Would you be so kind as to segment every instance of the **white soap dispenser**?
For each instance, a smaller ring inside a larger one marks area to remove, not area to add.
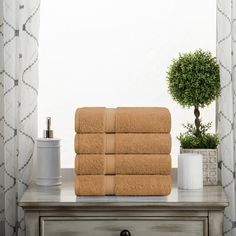
[[[36,182],[38,185],[45,186],[50,186],[59,185],[61,184],[60,163],[60,139],[54,138],[53,137],[53,130],[51,130],[51,117],[47,117],[46,120],[46,125],[47,127],[43,134],[43,138],[38,138],[37,141],[37,173]]]

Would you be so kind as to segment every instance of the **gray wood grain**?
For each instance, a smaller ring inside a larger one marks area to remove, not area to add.
[[[26,231],[26,235],[29,236],[39,236],[39,214],[40,213],[32,211],[34,212],[25,212]]]
[[[221,211],[210,211],[209,214],[209,234],[212,236],[223,236],[223,212]]]
[[[223,211],[228,202],[225,194],[221,186],[207,186],[200,190],[189,191],[183,190],[173,187],[171,194],[166,197],[80,197],[74,195],[73,181],[69,182],[64,182],[62,186],[48,187],[40,187],[32,183],[18,204],[25,210],[26,236],[44,236],[55,236],[119,236],[121,230],[126,228],[132,232],[131,236],[198,236],[222,236],[223,215]]]
[[[186,206],[198,207],[198,206],[207,208],[208,207],[224,207],[228,205],[228,202],[225,194],[221,186],[207,186],[200,190],[180,190],[174,185],[170,195],[165,197],[118,197],[114,196],[88,197],[76,197],[74,193],[74,185],[73,181],[70,182],[65,182],[60,186],[47,187],[43,187],[32,184],[29,188],[24,194],[22,198],[18,204],[23,207],[31,206],[29,207],[38,206],[71,206],[75,207],[80,206],[93,206],[97,205],[102,206],[108,206],[112,205],[123,206]]]
[[[68,235],[73,236],[89,235],[98,236],[119,236],[121,231],[125,229],[130,231],[131,235],[140,236],[146,235],[147,236],[207,236],[207,218],[195,218],[191,217],[187,218],[173,217],[162,217],[148,218],[150,217],[143,218],[139,217],[133,218],[124,217],[114,218],[95,218],[91,217],[83,218],[62,217],[60,218],[42,218],[41,223],[42,227],[41,236],[64,236]]]

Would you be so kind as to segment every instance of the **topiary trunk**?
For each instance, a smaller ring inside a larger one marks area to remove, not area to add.
[[[195,106],[194,110],[195,120],[196,134],[196,136],[198,136],[200,132],[199,127],[200,129],[200,121],[199,116],[200,118],[200,112],[198,106]]]

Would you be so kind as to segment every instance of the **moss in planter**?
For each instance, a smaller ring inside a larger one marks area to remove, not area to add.
[[[219,143],[219,138],[217,134],[206,133],[211,128],[211,123],[204,124],[201,122],[198,133],[195,128],[194,124],[186,123],[188,124],[182,126],[188,130],[185,133],[181,134],[177,137],[180,142],[180,144],[181,148],[188,149],[216,149]]]

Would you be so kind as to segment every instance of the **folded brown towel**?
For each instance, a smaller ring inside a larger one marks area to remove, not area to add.
[[[116,109],[112,108],[96,107],[86,107],[82,108],[77,108],[75,115],[75,131],[78,133],[117,133],[169,133],[171,128],[171,116],[169,111],[167,108],[157,107],[121,107]]]
[[[83,154],[79,155],[76,155],[75,160],[75,173],[78,175],[116,175],[114,174],[123,175],[167,175],[171,174],[171,159],[170,155],[166,154],[121,154],[115,155],[93,154]]]
[[[100,133],[96,134],[76,134],[74,143],[75,149],[75,153],[80,154],[141,154],[170,154],[171,150],[171,135],[166,133],[165,134],[159,133],[153,133],[155,134],[150,133],[136,134],[132,133],[126,134],[121,133],[115,134],[109,134]]]
[[[98,133],[105,132],[105,110],[107,110],[103,107],[82,107],[84,108],[79,108],[76,110],[75,117],[75,130],[76,132],[85,133]]]
[[[170,175],[118,175],[114,176],[94,175],[77,175],[75,181],[75,194],[80,196],[93,195],[102,195],[100,196],[109,195],[140,196],[149,195],[153,195],[162,196],[170,194],[171,190],[172,182]]]
[[[169,111],[167,108],[157,107],[136,107],[130,108],[126,107],[121,107],[116,109],[116,120],[115,131],[119,133],[169,133],[171,129],[171,116]]]

